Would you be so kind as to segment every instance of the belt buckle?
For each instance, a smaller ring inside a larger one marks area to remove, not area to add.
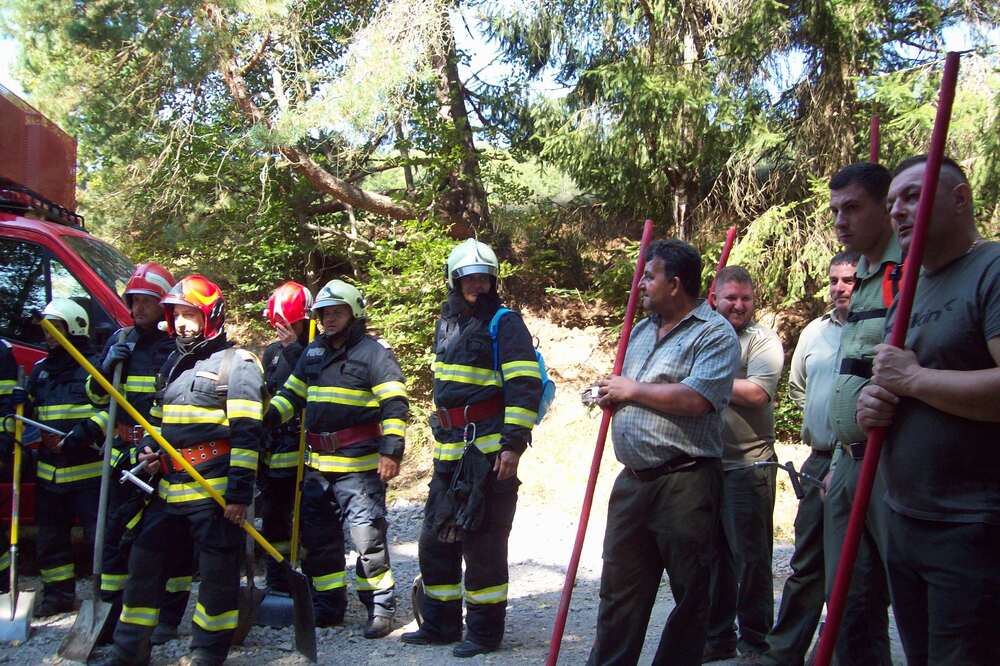
[[[849,456],[855,461],[863,459],[865,455],[867,442],[852,442],[847,445]]]
[[[445,408],[438,408],[437,411],[437,415],[440,423],[444,428],[449,429],[453,427],[449,409]]]
[[[320,441],[325,450],[336,451],[338,447],[338,438],[336,432],[324,432],[320,434]],[[325,447],[331,447],[328,449]]]

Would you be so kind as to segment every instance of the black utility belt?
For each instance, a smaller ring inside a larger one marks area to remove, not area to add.
[[[656,467],[637,470],[626,466],[625,470],[629,475],[643,482],[653,481],[665,475],[693,467],[707,458],[697,458],[686,455],[682,455]]]
[[[859,441],[861,442],[846,443],[842,443],[841,446],[845,454],[857,461],[863,460],[867,446],[867,441]]]

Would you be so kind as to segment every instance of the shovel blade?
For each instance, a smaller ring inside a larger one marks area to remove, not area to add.
[[[293,570],[289,566],[286,570],[289,592],[293,605],[294,644],[297,651],[311,661],[315,663],[318,659],[314,610],[311,595],[311,586],[306,576]]]
[[[264,590],[258,588],[254,585],[241,585],[238,609],[238,623],[233,635],[232,645],[241,645],[249,632],[254,623],[257,611],[265,594]]]
[[[73,626],[57,652],[60,656],[68,660],[86,663],[93,649],[104,629],[110,615],[112,604],[96,599],[84,601],[81,606]]]
[[[15,595],[9,593],[0,595],[0,642],[25,642],[29,636],[35,601],[35,591],[22,591]]]

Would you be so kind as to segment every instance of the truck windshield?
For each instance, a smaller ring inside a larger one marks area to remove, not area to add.
[[[132,263],[110,245],[94,238],[63,235],[63,240],[67,242],[83,261],[87,263],[108,287],[116,294],[121,295],[135,267]]]

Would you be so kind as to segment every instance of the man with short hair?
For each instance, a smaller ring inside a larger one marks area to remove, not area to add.
[[[877,164],[864,162],[843,167],[830,180],[830,208],[835,217],[834,227],[839,240],[847,249],[861,253],[855,272],[856,280],[847,319],[843,326],[837,362],[838,372],[829,404],[829,419],[838,443],[832,459],[824,515],[824,545],[827,597],[831,590],[865,452],[866,436],[854,418],[857,396],[870,380],[874,347],[882,341],[885,315],[895,292],[902,255],[884,204],[891,177],[887,169]],[[875,486],[861,539],[835,652],[838,662],[845,664],[891,664],[888,633],[888,612],[889,598],[884,567],[884,486],[880,477],[876,477]]]
[[[710,567],[716,552],[722,483],[722,412],[729,403],[739,362],[739,347],[734,329],[699,296],[702,259],[693,246],[678,240],[658,241],[649,248],[641,286],[643,307],[651,314],[634,327],[621,375],[600,381],[600,405],[615,409],[611,435],[616,456],[625,467],[615,481],[609,504],[596,636],[588,664],[637,664],[662,574],[667,570],[676,603],[663,631],[653,664],[690,665],[701,663],[708,622]]]
[[[1000,433],[1000,287],[1000,243],[983,241],[976,230],[971,189],[961,166],[946,158],[941,170],[926,239],[925,251],[904,350],[881,344],[874,359],[872,384],[863,390],[858,403],[858,421],[864,428],[889,427],[879,469],[886,489],[887,568],[897,622],[908,664],[915,666],[930,664],[1000,664],[1000,645],[995,634],[1000,621],[1000,573],[996,561],[1000,548],[1000,459],[996,451]],[[920,156],[903,161],[897,168],[888,195],[889,213],[905,252],[910,246],[927,158]],[[893,310],[889,312],[886,329],[891,329]]]
[[[811,447],[811,453],[801,467],[801,472],[821,480],[827,475],[836,441],[828,419],[828,404],[836,374],[836,359],[843,325],[848,313],[858,255],[850,252],[840,252],[830,260],[828,293],[833,309],[807,325],[800,335],[792,358],[789,379],[789,397],[803,411],[801,437],[804,444]],[[825,595],[823,539],[823,497],[817,485],[803,483],[804,496],[800,499],[794,524],[795,548],[790,564],[792,571],[784,586],[777,620],[767,636],[768,649],[759,662],[773,666],[802,666],[820,617]]]
[[[713,565],[708,636],[702,662],[734,658],[738,647],[743,656],[752,658],[767,650],[766,636],[773,619],[772,550],[776,471],[775,466],[760,466],[755,463],[775,461],[773,400],[782,372],[785,355],[776,332],[754,320],[754,283],[745,267],[729,266],[720,271],[716,279],[717,312],[728,320],[737,334],[740,362],[729,405],[723,413],[723,482],[719,556]]]

